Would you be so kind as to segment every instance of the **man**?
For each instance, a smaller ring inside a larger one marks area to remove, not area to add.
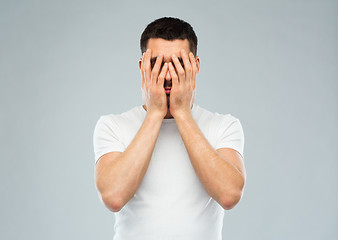
[[[232,209],[241,199],[245,183],[246,175],[243,159],[244,137],[242,126],[238,119],[229,114],[212,113],[194,103],[196,84],[196,77],[200,67],[200,60],[197,54],[197,38],[191,26],[185,21],[175,18],[164,17],[154,21],[147,26],[141,37],[141,50],[143,55],[139,62],[142,79],[142,97],[145,104],[133,108],[121,114],[111,114],[100,116],[94,131],[94,148],[96,165],[95,176],[96,184],[101,201],[115,214],[115,240],[149,240],[153,239],[216,240],[221,239],[224,211]]]

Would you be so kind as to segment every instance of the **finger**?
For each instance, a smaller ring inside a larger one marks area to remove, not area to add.
[[[190,52],[189,55],[190,60],[192,68],[192,71],[196,73],[197,73],[197,67],[196,60],[192,52]]]
[[[184,63],[185,77],[185,79],[190,81],[191,79],[192,72],[192,68],[189,57],[185,50],[183,49],[182,48],[181,53],[182,59]]]
[[[142,56],[141,65],[141,72],[142,84],[141,82],[142,89],[144,86],[145,82],[145,78],[143,70],[144,68],[144,61],[145,51]]]
[[[172,78],[172,83],[176,85],[178,84],[178,77],[174,68],[171,62],[169,62],[169,71]]]
[[[172,57],[172,59],[174,63],[176,69],[179,77],[179,81],[184,81],[185,79],[185,72],[180,62],[175,54],[173,54]]]
[[[160,53],[156,60],[155,64],[152,71],[152,79],[155,79],[152,82],[153,86],[154,85],[156,84],[160,69],[163,57],[162,53],[161,55]]]
[[[146,80],[146,81],[150,81],[151,79],[151,72],[150,63],[151,53],[151,49],[147,49],[147,51],[145,55],[144,66],[144,72]],[[148,83],[146,84],[152,84],[150,83],[152,82]]]
[[[143,80],[146,87],[147,87],[147,81],[146,77],[145,64],[146,61],[145,60],[147,52],[144,52],[143,55],[141,68]]]
[[[192,52],[191,53],[190,51],[189,56],[191,62],[192,68],[192,81],[193,79],[192,86],[194,90],[196,86],[196,77],[198,69],[197,68],[196,60]]]
[[[168,64],[166,63],[165,62],[162,68],[161,72],[158,78],[158,82],[157,83],[158,85],[163,87],[164,85],[164,79],[167,73],[168,68]]]

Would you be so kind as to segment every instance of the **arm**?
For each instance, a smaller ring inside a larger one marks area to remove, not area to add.
[[[230,149],[225,150],[225,148],[217,151],[211,146],[200,130],[197,124],[189,111],[175,116],[176,122],[190,159],[196,173],[209,195],[219,203],[224,209],[229,210],[235,206],[242,196],[242,192],[245,182],[245,173],[244,168],[236,167],[236,165],[240,166],[240,154],[234,150]],[[242,169],[243,173],[239,170]]]
[[[105,204],[110,210],[115,212],[120,210],[134,195],[140,185],[148,167],[152,154],[161,126],[163,117],[157,114],[147,113],[144,121],[134,138],[125,151],[120,154],[114,159],[109,159],[109,154],[106,154],[99,159],[96,169],[96,184],[99,191]]]
[[[152,71],[150,66],[151,52],[149,48],[140,61],[140,67],[142,79],[142,94],[147,107],[147,113],[143,123],[136,135],[124,152],[120,154],[111,153],[117,157],[113,159],[108,155],[103,159],[99,160],[99,164],[103,166],[98,167],[96,180],[98,188],[101,194],[103,202],[107,205],[110,210],[114,211],[118,211],[132,198],[139,187],[148,167],[157,139],[163,119],[167,112],[167,98],[163,87],[164,83],[164,79],[168,69],[166,63],[161,71],[160,67],[164,56],[161,53],[158,57]],[[101,164],[101,161],[106,163]]]
[[[216,151],[209,143],[200,130],[191,113],[191,103],[193,102],[196,88],[196,76],[199,70],[199,62],[190,51],[189,56],[183,48],[181,54],[184,64],[184,70],[176,56],[172,54],[172,59],[175,65],[177,72],[169,62],[169,70],[172,77],[172,86],[170,98],[170,111],[174,117],[183,141],[187,150],[191,162],[197,175],[201,181],[208,194],[220,204],[225,209],[229,210],[238,202],[241,197],[245,179],[241,172],[235,166],[235,162],[239,165],[241,159],[239,154],[235,154],[234,150],[223,150]]]

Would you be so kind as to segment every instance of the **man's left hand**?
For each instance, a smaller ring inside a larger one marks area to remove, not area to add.
[[[172,54],[172,60],[175,66],[175,69],[171,62],[169,64],[169,70],[172,80],[172,85],[170,93],[170,113],[175,119],[175,115],[188,113],[191,112],[191,108],[195,97],[197,68],[196,61],[194,56],[191,51],[188,55],[184,49],[182,49],[181,54],[184,66],[184,69],[182,66],[176,55]]]

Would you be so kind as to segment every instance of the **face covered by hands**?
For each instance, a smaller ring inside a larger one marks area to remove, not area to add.
[[[164,113],[165,118],[173,118],[176,113],[190,111],[195,98],[196,80],[196,76],[199,70],[199,57],[193,55],[190,51],[189,41],[186,39],[182,40],[178,39],[171,41],[159,38],[157,39],[150,38],[147,45],[149,51],[147,51],[139,61],[139,67],[141,71],[142,79],[142,97],[145,103],[144,107],[147,112],[151,109],[161,109],[160,113]],[[164,109],[164,101],[163,96],[165,96],[165,102],[166,109]],[[171,67],[168,66],[171,61]]]

